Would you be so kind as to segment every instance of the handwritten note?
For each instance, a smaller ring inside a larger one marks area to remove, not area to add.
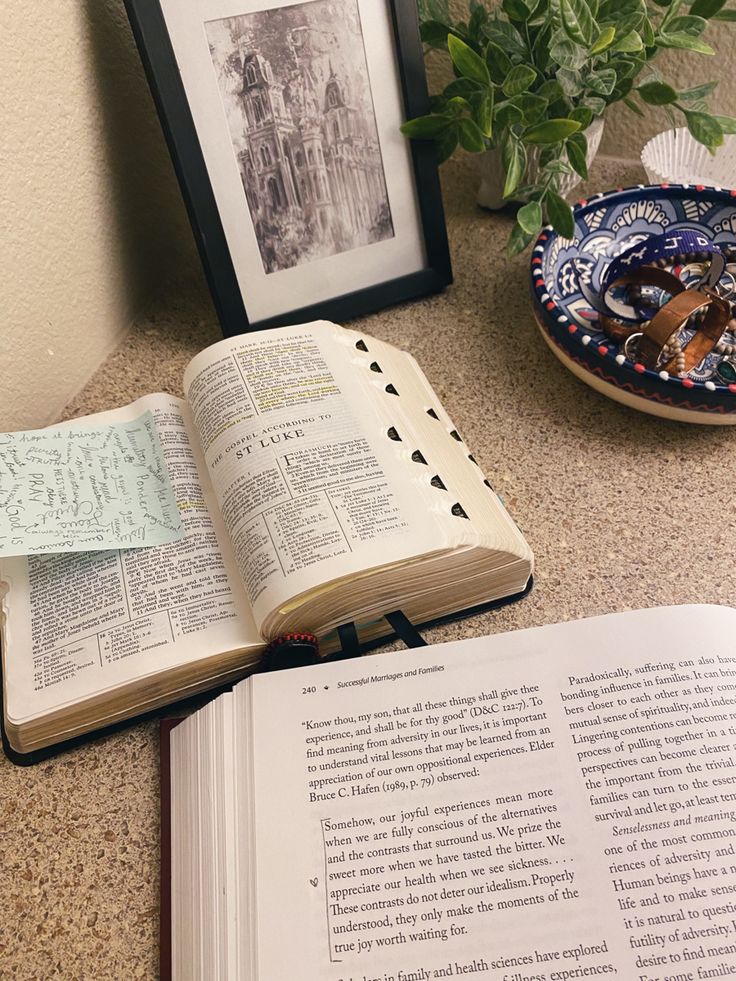
[[[152,414],[148,412],[131,422],[86,429],[66,428],[0,434],[0,556],[154,546],[183,538],[183,529]]]

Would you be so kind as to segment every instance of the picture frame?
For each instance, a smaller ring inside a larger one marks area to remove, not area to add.
[[[442,291],[453,279],[435,153],[432,144],[408,140],[398,131],[402,121],[427,112],[429,104],[416,6],[406,0],[124,0],[178,178],[223,333],[226,337],[252,330],[319,319],[343,322],[394,304]]]

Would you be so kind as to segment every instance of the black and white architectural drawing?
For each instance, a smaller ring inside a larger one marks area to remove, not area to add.
[[[209,46],[264,268],[267,274],[392,238],[394,233],[370,87],[357,0],[313,0],[206,23]]]

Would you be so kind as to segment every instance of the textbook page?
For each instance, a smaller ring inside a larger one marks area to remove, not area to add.
[[[305,976],[333,981],[413,981],[465,977],[512,981],[563,981],[595,977],[639,981],[734,977],[736,938],[736,610],[703,606],[645,610],[250,678],[253,719],[254,806],[259,981]]]
[[[152,413],[185,531],[184,539],[152,548],[38,556],[0,560],[0,582],[10,583],[4,603],[7,619],[2,650],[7,715],[15,723],[174,666],[220,653],[262,643],[245,597],[196,440],[190,441],[188,411],[185,402],[170,395],[151,395],[120,409],[84,418],[85,427],[135,419],[148,410]]]
[[[185,372],[184,387],[219,503],[258,625],[269,612],[300,594],[330,580],[456,545],[469,530],[456,519],[457,535],[451,539],[445,526],[429,508],[417,506],[418,492],[387,433],[393,419],[383,411],[337,338],[343,330],[324,321],[319,323],[234,338],[219,342],[193,358]]]

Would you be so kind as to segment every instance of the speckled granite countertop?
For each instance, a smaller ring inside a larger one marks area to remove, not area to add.
[[[443,178],[456,283],[445,294],[363,319],[366,332],[408,349],[416,356],[471,449],[523,530],[537,557],[536,587],[528,599],[507,609],[427,632],[435,642],[638,607],[702,601],[729,604],[736,600],[736,455],[733,428],[684,426],[636,413],[602,397],[575,379],[550,353],[535,327],[527,294],[527,254],[509,262],[502,255],[511,217],[485,213],[474,207],[471,169],[452,163]],[[27,770],[0,759],[0,978],[99,981],[158,976],[158,726],[147,722]],[[219,337],[214,312],[202,279],[166,294],[67,409],[68,417],[113,407],[157,389],[180,394],[183,366],[196,352]],[[599,159],[589,189],[603,189],[642,180],[639,169]]]

